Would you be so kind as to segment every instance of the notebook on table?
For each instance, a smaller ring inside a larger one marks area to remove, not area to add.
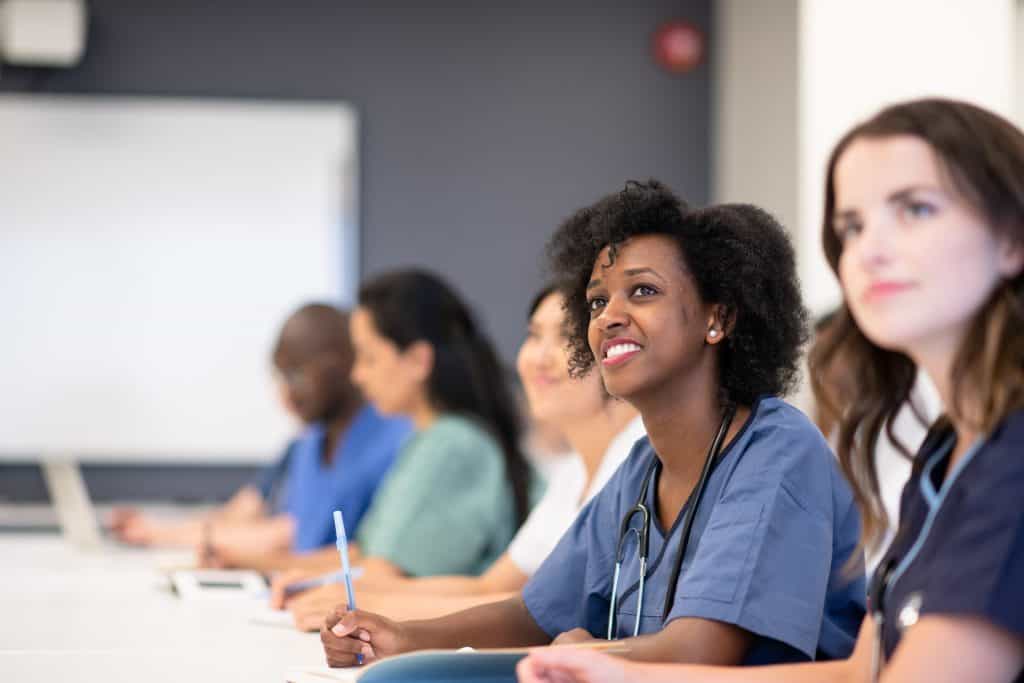
[[[300,667],[286,671],[285,683],[438,683],[445,681],[456,683],[496,683],[500,681],[514,681],[516,664],[529,654],[530,648],[480,649],[464,648],[460,650],[425,650],[403,654],[383,659],[363,667],[343,668],[330,668],[326,666]],[[608,654],[623,654],[629,650],[617,641],[598,641],[557,647],[581,647],[600,650]]]

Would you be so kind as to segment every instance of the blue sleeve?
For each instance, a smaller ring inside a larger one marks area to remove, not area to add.
[[[273,510],[278,513],[280,494],[283,490],[289,466],[297,441],[291,441],[277,460],[263,468],[251,484],[257,489],[265,504]]]
[[[674,605],[666,621],[682,617],[697,617],[730,623],[759,636],[779,641],[813,658],[817,650],[833,555],[832,457],[823,439],[814,431],[783,425],[766,431],[748,447],[715,504],[692,559],[688,560]]]
[[[584,628],[596,637],[604,638],[608,615],[611,581],[614,564],[614,543],[619,524],[618,501],[623,482],[623,468],[620,468],[601,491],[584,507],[574,522],[523,589],[522,596],[528,610],[539,627],[553,638],[563,632],[579,627]]]
[[[865,555],[860,545],[861,533],[861,521],[860,514],[848,482],[835,466],[832,473],[833,483],[833,507],[834,513],[832,563],[825,605],[825,611],[818,643],[818,659],[836,659],[847,658],[852,654],[866,610],[866,598]]]

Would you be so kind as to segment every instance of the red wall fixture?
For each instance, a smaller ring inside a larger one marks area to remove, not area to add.
[[[700,64],[703,59],[705,50],[705,42],[704,35],[691,23],[679,20],[663,22],[652,36],[652,49],[656,62],[670,72],[680,74],[687,73]]]

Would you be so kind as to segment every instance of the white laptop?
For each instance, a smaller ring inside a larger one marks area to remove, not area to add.
[[[77,462],[70,459],[45,460],[40,463],[44,478],[65,539],[71,544],[81,549],[96,549],[102,545],[102,538],[96,513],[88,494]]]

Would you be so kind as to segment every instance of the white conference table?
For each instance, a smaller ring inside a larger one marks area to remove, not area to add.
[[[0,534],[0,682],[139,683],[244,681],[254,683],[280,683],[286,669],[324,663],[318,636],[285,627],[255,623],[251,616],[266,609],[262,602],[239,596],[187,602],[172,594],[162,568],[188,564],[188,554],[137,550],[110,545],[98,551],[82,552],[69,547],[58,535],[28,534]]]

